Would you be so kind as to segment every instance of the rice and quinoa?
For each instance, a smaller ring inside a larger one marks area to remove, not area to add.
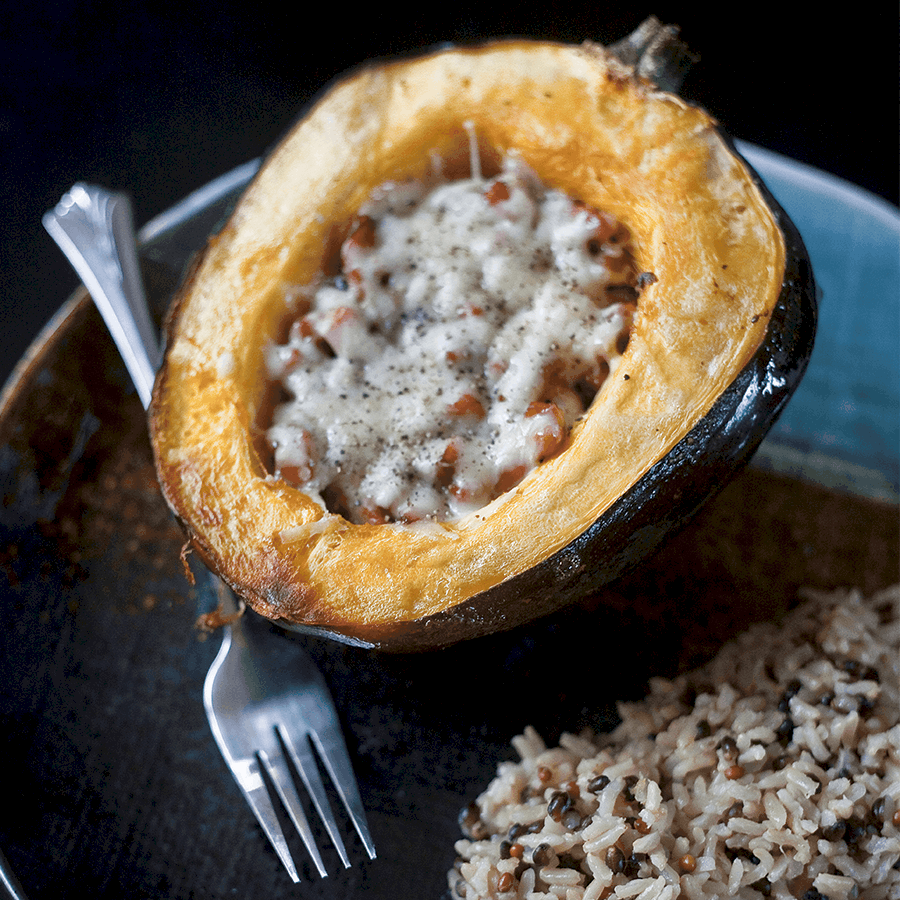
[[[457,861],[448,876],[452,897],[546,900],[593,900],[612,897],[651,900],[722,897],[821,900],[900,897],[900,588],[894,587],[865,600],[855,591],[811,595],[779,625],[756,625],[724,648],[709,665],[673,680],[654,679],[646,700],[621,705],[621,725],[608,735],[561,735],[560,746],[549,750],[533,728],[512,741],[522,761],[501,763],[495,779],[460,818],[467,838],[456,843]]]

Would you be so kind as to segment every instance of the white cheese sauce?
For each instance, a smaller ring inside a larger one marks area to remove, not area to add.
[[[432,186],[422,182],[386,183],[364,205],[341,249],[342,275],[288,291],[287,304],[298,311],[285,344],[272,344],[267,351],[268,374],[288,399],[276,406],[267,436],[274,453],[275,473],[355,522],[450,520],[476,510],[512,487],[539,462],[563,450],[569,431],[622,355],[635,312],[637,275],[628,246],[629,233],[608,214],[593,210],[544,185],[516,156],[509,155],[495,178],[473,177]]]

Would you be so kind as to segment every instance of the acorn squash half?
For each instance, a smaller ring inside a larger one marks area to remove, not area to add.
[[[811,350],[816,316],[814,284],[806,252],[796,231],[707,113],[660,89],[599,46],[509,40],[365,67],[331,87],[279,144],[247,190],[222,233],[212,239],[174,303],[168,326],[168,345],[150,411],[152,440],[163,493],[204,560],[258,612],[289,627],[390,650],[424,649],[514,626],[588,595],[638,563],[698,509],[752,453],[799,381]],[[536,467],[518,486],[479,512],[456,522],[424,525],[352,524],[267,472],[257,449],[258,418],[266,400],[263,349],[284,316],[284,285],[311,282],[371,190],[388,180],[424,176],[434,152],[449,160],[466,158],[469,122],[486,157],[515,149],[546,183],[617,217],[631,230],[639,270],[657,278],[640,296],[638,317],[624,357],[572,434],[566,451]]]

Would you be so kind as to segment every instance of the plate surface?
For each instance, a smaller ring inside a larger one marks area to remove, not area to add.
[[[248,898],[280,896],[346,898],[442,897],[453,856],[457,812],[492,778],[498,759],[511,757],[508,740],[530,722],[552,742],[562,729],[607,728],[615,722],[615,701],[640,696],[649,675],[669,675],[709,657],[724,640],[751,621],[777,616],[793,602],[798,587],[855,584],[869,592],[897,580],[899,538],[897,520],[897,308],[900,231],[896,210],[835,179],[754,148],[742,147],[805,236],[823,292],[819,338],[806,379],[751,465],[648,565],[587,603],[521,629],[420,656],[388,656],[319,640],[286,635],[253,617],[254,626],[272,630],[272,650],[287,668],[298,640],[317,658],[336,698],[379,856],[371,863],[346,827],[353,867],[343,871],[335,853],[325,853],[331,876],[319,881],[298,842],[293,846],[305,880],[292,889],[215,748],[201,705],[202,681],[220,642],[200,636],[192,625],[211,599],[187,584],[179,558],[182,540],[156,487],[143,413],[99,317],[80,293],[67,303],[23,359],[0,398],[0,471],[5,499],[0,517],[0,717],[9,783],[0,844],[30,898]],[[142,230],[147,290],[159,316],[191,255],[222,220],[254,163],[198,193]]]
[[[900,342],[900,212],[886,201],[835,177],[760,148],[738,142],[738,148],[761,175],[800,231],[809,251],[821,297],[816,347],[803,380],[764,446],[761,458],[796,474],[802,472],[824,483],[896,502],[900,480],[900,383],[898,376]]]

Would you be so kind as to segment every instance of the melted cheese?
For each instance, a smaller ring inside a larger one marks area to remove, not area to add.
[[[627,232],[608,214],[589,209],[556,190],[547,190],[516,156],[508,156],[496,178],[482,177],[474,159],[472,178],[433,185],[418,181],[383,185],[364,206],[341,249],[341,275],[287,291],[286,303],[298,312],[286,343],[270,345],[267,354],[268,373],[289,398],[276,408],[268,432],[277,474],[357,522],[458,518],[484,506],[510,488],[541,461],[563,449],[569,429],[584,412],[608,372],[615,368],[629,333],[637,295]]]

